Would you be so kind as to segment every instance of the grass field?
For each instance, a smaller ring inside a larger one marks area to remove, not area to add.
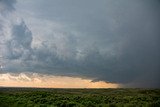
[[[0,88],[0,107],[160,107],[160,89],[59,89],[31,88]]]

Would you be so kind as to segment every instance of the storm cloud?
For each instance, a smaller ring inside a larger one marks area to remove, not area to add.
[[[2,62],[5,66],[4,71],[9,72],[22,72],[24,71],[41,73],[55,75],[76,76],[83,78],[90,78],[94,81],[104,81],[114,83],[122,84],[123,87],[136,87],[159,88],[160,86],[159,78],[160,74],[160,42],[159,44],[160,36],[160,4],[159,0],[133,0],[103,0],[99,1],[93,0],[88,0],[74,1],[70,0],[64,1],[48,0],[48,2],[41,0],[37,2],[32,0],[24,1],[19,0],[11,2],[7,0],[0,0],[0,30],[1,56],[3,60]]]

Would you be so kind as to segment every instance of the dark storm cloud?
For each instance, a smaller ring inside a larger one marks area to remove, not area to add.
[[[5,56],[9,59],[20,59],[18,58],[28,59],[32,51],[31,46],[32,39],[32,35],[30,31],[28,29],[23,21],[17,25],[14,25],[11,32],[12,32],[11,36],[12,38],[6,42],[7,48],[8,46],[8,51],[6,55],[8,56]]]
[[[8,70],[10,71],[21,68],[21,65],[25,64],[26,59],[27,61],[30,60],[32,55],[33,55],[31,46],[32,38],[32,34],[30,30],[27,27],[22,19],[16,16],[16,15],[14,12],[14,6],[13,6],[16,1],[14,0],[1,0],[0,3],[0,41],[0,58],[1,56],[0,64],[3,68],[3,70]]]
[[[5,12],[6,11],[14,10],[14,6],[13,6],[16,2],[16,0],[0,0],[0,9],[1,13]]]
[[[160,87],[159,77],[160,75],[160,42],[159,44],[160,36],[160,4],[159,0],[150,1],[152,0],[120,0],[122,1],[104,0],[99,1],[93,0],[88,0],[74,1],[70,0],[66,1],[56,1],[48,0],[49,2],[43,0],[39,0],[39,2],[27,1],[26,2],[34,7],[27,8],[27,3],[22,3],[24,8],[28,9],[28,11],[34,10],[35,17],[44,20],[56,21],[69,27],[67,30],[61,29],[58,33],[53,31],[55,33],[49,35],[41,34],[44,36],[34,35],[30,31],[24,22],[12,26],[11,35],[11,39],[9,39],[9,43],[13,43],[15,45],[7,45],[3,46],[4,50],[9,49],[8,53],[10,55],[8,60],[10,61],[8,69],[11,71],[19,71],[23,70],[28,71],[46,73],[57,75],[77,76],[91,78],[95,81],[103,80],[107,82],[119,83],[126,87]],[[42,38],[39,45],[34,46],[34,42],[38,41],[37,37]],[[78,31],[77,35],[71,31]],[[3,28],[3,24],[1,24],[0,28]],[[0,30],[3,34],[4,30]],[[23,8],[19,6],[18,9]],[[47,26],[45,26],[48,30]]]

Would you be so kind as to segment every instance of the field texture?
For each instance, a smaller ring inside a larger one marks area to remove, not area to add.
[[[24,88],[0,88],[0,107],[160,107],[160,90],[158,89],[50,89]]]

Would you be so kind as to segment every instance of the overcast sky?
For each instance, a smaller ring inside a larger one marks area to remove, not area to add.
[[[94,81],[103,81],[113,83],[122,84],[123,87],[135,87],[160,88],[160,33],[160,0],[64,0],[0,0],[0,43],[1,71],[13,73],[30,72],[61,76],[68,76],[92,79]]]

